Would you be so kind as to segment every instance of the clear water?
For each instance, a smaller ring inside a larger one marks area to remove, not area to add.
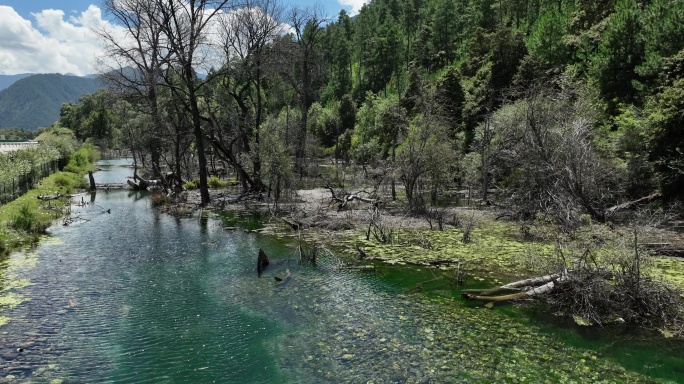
[[[105,159],[98,161],[97,165],[99,170],[93,174],[97,184],[113,184],[126,183],[127,179],[132,176],[133,170],[133,163],[132,159],[126,158],[118,158],[114,159]]]
[[[334,259],[323,258],[317,267],[298,265],[292,244],[250,231],[259,223],[227,213],[203,219],[197,217],[180,219],[156,212],[143,194],[124,191],[99,192],[95,196],[95,205],[74,208],[74,214],[84,219],[66,227],[52,227],[49,239],[30,252],[15,254],[0,264],[0,274],[7,288],[16,280],[27,279],[32,285],[8,290],[29,300],[0,314],[12,319],[0,329],[0,381],[20,382],[135,383],[395,383],[497,382],[620,381],[684,380],[682,357],[667,351],[663,359],[624,364],[619,354],[612,354],[609,341],[586,346],[567,337],[531,324],[513,308],[493,311],[460,302],[457,290],[442,284],[425,284],[423,293],[406,289],[433,278],[433,272],[414,268],[381,267],[375,271],[339,270]],[[256,272],[256,255],[262,247],[273,263],[259,279]],[[96,178],[119,178],[127,168],[114,168],[95,174]],[[663,362],[647,378],[632,371],[647,372],[653,361]],[[292,277],[277,286],[274,276],[284,277],[288,268]],[[645,346],[643,355],[654,355],[655,348]]]

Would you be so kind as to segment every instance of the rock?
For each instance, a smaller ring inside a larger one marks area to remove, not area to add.
[[[18,353],[16,352],[8,352],[1,355],[0,356],[4,361],[11,361],[17,358],[18,357]]]

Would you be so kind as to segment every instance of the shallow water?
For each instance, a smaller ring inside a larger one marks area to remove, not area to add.
[[[684,380],[683,359],[674,352],[659,351],[651,345],[642,345],[636,363],[610,345],[614,341],[587,341],[573,332],[556,332],[552,326],[539,326],[514,307],[487,310],[461,301],[453,286],[426,284],[421,292],[406,289],[433,278],[432,270],[380,266],[374,271],[338,270],[334,259],[322,258],[316,268],[297,264],[293,244],[253,232],[259,222],[231,214],[179,219],[154,211],[144,194],[122,191],[96,193],[92,206],[74,207],[74,215],[83,219],[67,227],[52,227],[49,238],[33,251],[15,254],[1,263],[4,293],[28,300],[0,313],[12,319],[0,329],[0,381],[33,382],[126,383],[336,383],[557,382],[561,381],[600,382],[648,381],[667,377],[673,382]],[[130,169],[114,166],[95,175],[98,182],[118,182]],[[269,255],[272,264],[259,279],[256,272],[256,256],[260,247]],[[292,277],[276,286],[274,276],[284,277],[288,268]],[[633,372],[651,373],[651,379]]]

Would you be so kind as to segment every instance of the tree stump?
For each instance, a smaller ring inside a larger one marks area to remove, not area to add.
[[[257,268],[258,276],[260,277],[263,271],[269,264],[269,260],[267,256],[264,251],[260,248],[257,263]]]

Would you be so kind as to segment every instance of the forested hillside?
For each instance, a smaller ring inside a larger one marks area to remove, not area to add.
[[[0,128],[20,128],[36,130],[41,127],[49,127],[59,118],[61,105],[66,102],[76,102],[82,95],[95,92],[100,86],[95,79],[86,78],[56,74],[37,74],[19,80],[0,92]]]
[[[6,75],[0,75],[0,91],[7,88],[17,81],[24,78],[31,76],[33,74],[26,73],[28,74]]]
[[[126,50],[104,33],[111,57],[121,58],[121,70],[108,75],[113,98],[99,97],[101,103],[63,116],[62,123],[87,136],[122,138],[109,145],[126,147],[141,155],[149,154],[153,170],[166,166],[185,179],[199,172],[201,185],[206,185],[206,157],[221,159],[232,167],[246,191],[278,191],[296,186],[297,180],[311,172],[309,159],[322,156],[361,167],[370,181],[390,184],[394,198],[397,184],[410,207],[422,207],[449,187],[479,190],[485,202],[491,189],[505,192],[504,199],[526,215],[542,210],[575,220],[581,213],[603,221],[608,206],[660,192],[665,200],[684,198],[684,79],[684,0],[618,1],[371,0],[353,20],[343,11],[331,20],[311,9],[285,9],[274,1],[250,1],[244,9],[224,14],[198,12],[209,4],[227,7],[227,2],[199,2],[195,7],[164,6],[143,0],[107,3],[106,9],[142,43],[135,50]],[[217,25],[220,44],[211,46],[224,61],[201,80],[200,46],[186,44],[208,34],[207,20]],[[187,30],[183,35],[168,20],[174,14]]]

